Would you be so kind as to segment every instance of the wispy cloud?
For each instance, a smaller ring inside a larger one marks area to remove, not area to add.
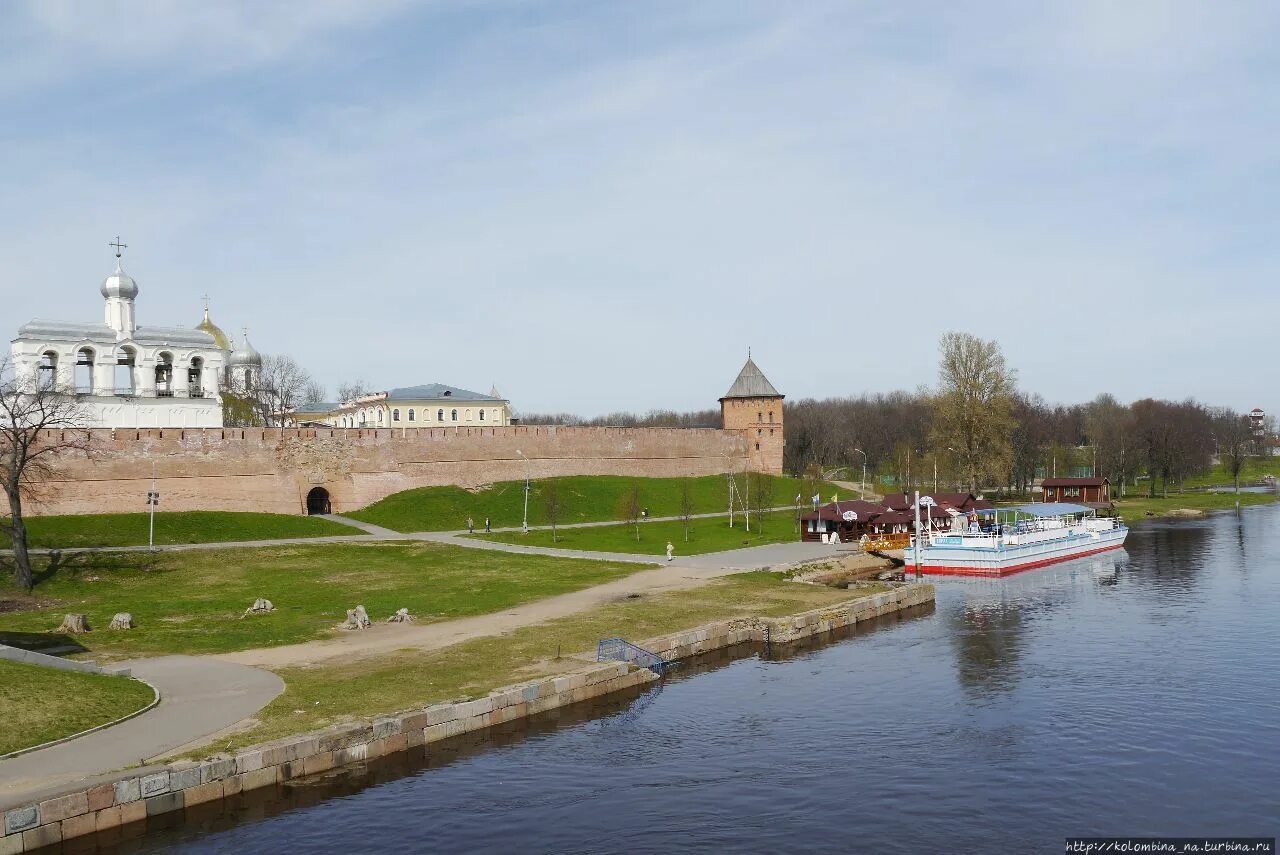
[[[1274,16],[1268,8],[1170,3],[946,6],[807,4],[208,4],[197,11],[179,3],[153,5],[154,20],[125,3],[128,39],[112,32],[112,7],[33,3],[22,27],[32,37],[0,64],[46,69],[0,98],[19,122],[0,138],[13,173],[0,187],[0,246],[29,288],[4,295],[15,316],[92,311],[105,236],[128,230],[148,317],[195,320],[196,295],[208,289],[227,326],[250,322],[261,347],[292,352],[331,384],[357,374],[386,385],[437,380],[481,387],[495,381],[523,407],[583,410],[703,405],[723,391],[748,343],[777,384],[794,397],[912,386],[932,380],[936,335],[957,327],[1000,338],[1025,383],[1052,398],[1189,394],[1244,406],[1266,381],[1259,343],[1238,335],[1240,301],[1272,313],[1275,119]],[[1081,348],[1125,370],[1065,372],[1045,336],[1062,327],[1080,330]],[[1241,354],[1228,380],[1201,358],[1206,348]]]

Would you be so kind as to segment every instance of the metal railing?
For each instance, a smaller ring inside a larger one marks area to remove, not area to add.
[[[891,550],[904,549],[910,546],[911,536],[909,532],[896,533],[869,534],[860,542],[865,552],[881,552]]]
[[[599,640],[597,651],[597,661],[617,661],[628,662],[651,670],[659,674],[672,664],[657,654],[617,637]]]

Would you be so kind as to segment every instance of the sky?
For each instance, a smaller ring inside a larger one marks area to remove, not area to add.
[[[936,382],[939,336],[952,329],[998,340],[1023,389],[1066,404],[1109,392],[1121,399],[1194,397],[1212,405],[1280,410],[1273,369],[1280,122],[1280,10],[1270,3],[1096,2],[507,2],[81,0],[7,3],[0,52],[0,328],[33,319],[99,320],[99,284],[115,263],[107,241],[123,236],[125,269],[139,281],[138,323],[196,325],[207,293],[214,321],[230,332],[247,326],[258,350],[291,355],[330,389],[359,378],[376,390],[436,381],[484,392],[495,384],[518,411],[596,413],[715,407],[750,352],[789,400],[920,388]]]

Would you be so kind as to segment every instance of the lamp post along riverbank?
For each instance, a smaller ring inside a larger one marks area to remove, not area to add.
[[[528,458],[523,454],[521,450],[517,449],[516,452],[525,462],[526,466],[526,477],[524,487],[522,530],[524,534],[528,534],[528,506],[530,487],[530,480],[531,474],[530,470],[531,464]]]

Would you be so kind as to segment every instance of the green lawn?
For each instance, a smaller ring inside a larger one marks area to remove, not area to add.
[[[0,729],[0,755],[68,736],[118,719],[150,704],[154,697],[152,689],[144,683],[127,678],[63,671],[30,664],[0,660],[0,720],[5,723]]]
[[[631,487],[639,486],[641,503],[653,517],[674,516],[680,512],[682,481],[688,481],[696,514],[728,511],[728,487],[725,475],[692,478],[634,478],[614,476],[579,476],[533,481],[529,501],[529,525],[545,525],[543,491],[548,481],[556,481],[564,508],[560,523],[587,522],[623,519],[618,507]],[[402,532],[455,530],[464,528],[469,515],[480,529],[487,515],[494,528],[521,526],[523,510],[523,481],[500,482],[480,490],[470,491],[457,487],[429,487],[399,492],[348,516]],[[797,494],[803,492],[801,479],[784,476],[770,476],[772,505],[781,506],[791,504]],[[825,503],[834,493],[845,499],[854,497],[845,488],[822,483],[820,492]],[[738,475],[738,490],[745,491],[747,479]]]
[[[155,543],[159,545],[297,538],[360,534],[355,528],[321,518],[246,512],[193,511],[156,513],[155,518]],[[33,517],[25,517],[31,547],[56,548],[147,545],[148,539],[149,515],[145,513]],[[0,533],[0,548],[8,548],[10,544],[7,535]]]
[[[1267,474],[1280,478],[1280,457],[1250,457],[1245,460],[1245,465],[1240,476],[1242,486],[1258,482]],[[1187,478],[1183,486],[1187,488],[1232,486],[1233,482],[1224,465],[1220,464],[1207,474]],[[1145,489],[1147,483],[1143,482],[1138,486],[1139,490]]]
[[[383,620],[401,606],[409,609],[421,623],[492,612],[619,578],[639,570],[638,565],[481,551],[437,544],[400,542],[323,544],[174,553],[94,553],[65,556],[51,571],[37,572],[38,584],[30,598],[9,587],[10,568],[0,564],[5,582],[0,583],[0,642],[21,640],[21,634],[42,634],[57,627],[66,612],[85,612],[94,631],[75,639],[96,657],[219,652],[295,643],[326,636],[345,618],[345,610],[363,603],[374,620]],[[132,612],[137,628],[116,633],[107,629],[113,613]],[[240,617],[256,597],[271,599],[277,610],[272,614]]]
[[[752,531],[746,532],[742,515],[735,515],[735,527],[730,529],[726,516],[690,520],[689,540],[685,542],[683,524],[679,521],[656,521],[642,522],[638,525],[640,536],[638,541],[635,527],[626,524],[577,528],[559,528],[553,544],[551,531],[546,529],[531,530],[527,535],[519,532],[504,532],[473,537],[523,545],[622,553],[651,554],[657,559],[664,558],[667,542],[674,544],[676,556],[700,554],[798,540],[799,536],[794,525],[794,514],[778,511],[769,515],[761,533],[758,519],[753,514]]]
[[[872,583],[854,591],[788,582],[780,573],[752,572],[719,579],[697,588],[617,602],[586,612],[515,630],[507,635],[481,638],[432,651],[391,653],[376,659],[279,670],[286,683],[286,691],[257,715],[258,725],[191,754],[203,756],[349,720],[422,707],[437,702],[484,695],[496,688],[543,675],[580,668],[585,661],[570,656],[584,653],[592,660],[597,640],[617,635],[637,642],[719,620],[752,616],[782,616],[866,596],[888,589]],[[557,650],[562,650],[566,658],[556,661]]]
[[[1152,499],[1129,492],[1129,498],[1113,499],[1118,514],[1129,523],[1135,523],[1147,517],[1149,510],[1153,516],[1162,516],[1179,509],[1195,509],[1209,511],[1234,509],[1237,497],[1242,506],[1264,504],[1276,501],[1278,497],[1273,493],[1241,493],[1238,497],[1233,493],[1207,493],[1203,492],[1176,494],[1171,493],[1167,499],[1159,497]]]

